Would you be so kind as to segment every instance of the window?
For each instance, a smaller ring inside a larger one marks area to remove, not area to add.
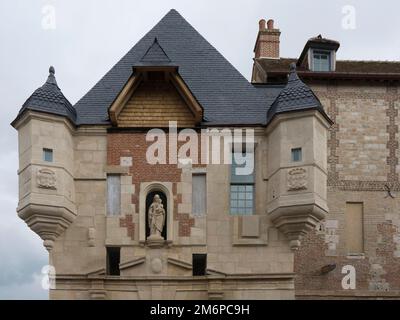
[[[53,162],[53,151],[52,149],[44,148],[43,149],[43,160],[47,162]]]
[[[115,216],[120,214],[121,202],[121,188],[120,175],[108,175],[107,178],[107,215],[110,216]]]
[[[302,148],[293,148],[291,151],[291,156],[292,162],[301,162],[302,160]]]
[[[192,214],[196,216],[200,216],[205,215],[207,210],[206,197],[206,175],[204,174],[196,174],[192,176]]]
[[[254,189],[253,185],[231,185],[231,214],[236,215],[249,215],[253,214],[253,210],[254,198],[253,200]]]
[[[202,276],[206,275],[207,263],[207,254],[193,254],[192,257],[192,266],[193,276]]]
[[[254,170],[249,174],[246,175],[240,174],[239,175],[236,169],[245,166],[245,164],[240,164],[236,163],[237,160],[235,154],[233,152],[231,171],[230,201],[230,211],[231,215],[249,215],[254,214]],[[255,161],[254,160],[253,153],[252,154],[251,160]],[[246,154],[238,155],[244,157]]]
[[[331,71],[331,53],[328,51],[315,50],[314,49],[312,58],[313,64],[313,71],[317,71],[322,72]]]
[[[345,212],[345,223],[346,249],[348,254],[359,254],[364,252],[363,233],[363,203],[346,203]]]
[[[107,264],[106,268],[107,272],[107,275],[119,276],[120,274],[119,263],[120,265],[120,247],[108,247],[106,248],[107,252]]]

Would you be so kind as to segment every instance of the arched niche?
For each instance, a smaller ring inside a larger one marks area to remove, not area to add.
[[[166,213],[166,219],[164,228],[165,234],[163,235],[165,240],[169,243],[172,243],[173,237],[173,203],[172,182],[144,182],[140,184],[139,207],[139,239],[140,243],[145,244],[147,236],[149,233],[148,229],[147,212],[148,205],[147,200],[149,194],[163,194],[164,197],[163,202]],[[165,199],[166,205],[164,202]]]
[[[167,237],[167,234],[168,224],[167,224],[169,212],[168,211],[168,202],[166,194],[163,191],[159,190],[153,190],[149,192],[148,192],[146,196],[146,207],[145,211],[146,215],[145,224],[146,222],[146,239],[150,236],[149,219],[148,212],[149,214],[149,209],[151,205],[153,202],[155,196],[157,195],[161,198],[162,204],[164,208],[165,214],[165,221],[163,229],[161,235],[166,241]]]

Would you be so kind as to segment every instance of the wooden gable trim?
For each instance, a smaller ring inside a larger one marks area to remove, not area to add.
[[[112,104],[109,109],[109,116],[111,121],[114,126],[118,126],[118,117],[124,107],[132,96],[134,92],[139,86],[143,79],[146,79],[147,74],[144,70],[140,70],[145,72],[138,72],[134,75],[131,76],[117,97]],[[176,89],[188,107],[190,111],[193,115],[196,123],[200,123],[203,118],[203,109],[197,101],[183,80],[177,72],[167,72],[172,70],[171,69],[167,70],[163,70],[165,73],[166,79],[170,80],[172,84]],[[156,70],[159,71],[159,68]],[[152,69],[155,70],[156,68]]]
[[[200,123],[202,121],[203,117],[203,109],[197,101],[183,80],[177,73],[173,73],[170,78],[172,83],[177,89],[179,93],[189,107],[195,118],[196,123]]]
[[[136,75],[132,75],[119,94],[109,109],[109,116],[111,121],[113,125],[117,126],[117,120],[118,116],[124,107],[131,97],[134,91],[136,90],[140,83],[142,79],[142,74],[138,74]]]

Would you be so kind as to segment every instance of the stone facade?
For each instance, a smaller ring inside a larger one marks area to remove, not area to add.
[[[323,103],[328,113],[335,123],[331,128],[328,143],[328,199],[329,213],[321,226],[307,236],[295,257],[296,285],[296,294],[298,298],[398,298],[400,293],[399,270],[400,266],[399,245],[399,207],[398,194],[399,188],[398,169],[398,128],[399,124],[398,111],[400,96],[399,86],[391,84],[332,82],[310,84]],[[344,216],[346,203],[363,203],[363,236],[364,252],[357,256],[348,255],[346,248],[346,227]],[[344,290],[340,284],[344,276],[341,271],[345,265],[354,265],[356,273],[356,288],[352,290]],[[326,264],[336,264],[336,269],[324,276],[317,272]]]
[[[59,117],[27,112],[22,120],[16,125],[20,134],[20,150],[21,168],[33,166],[43,147],[52,148],[55,156],[54,163],[40,162],[43,185],[26,185],[24,175],[27,169],[20,170],[20,206],[24,205],[27,193],[37,192],[42,206],[50,206],[54,211],[58,203],[52,203],[52,193],[65,192],[76,214],[64,231],[60,231],[48,247],[50,260],[56,271],[56,288],[50,291],[51,299],[290,299],[294,299],[294,255],[287,238],[272,221],[266,209],[266,195],[275,193],[278,198],[270,203],[274,209],[293,204],[302,193],[317,189],[318,174],[314,173],[313,152],[323,156],[325,145],[319,137],[318,118],[314,114],[279,119],[269,132],[257,128],[255,139],[255,165],[256,169],[255,216],[233,216],[229,214],[230,164],[187,165],[151,165],[146,162],[146,151],[150,143],[145,140],[146,133],[136,130],[122,131],[99,126],[83,127],[76,129],[69,128],[62,137],[49,133],[47,128],[68,128],[68,123]],[[145,202],[146,196],[152,189],[167,193],[167,219],[168,233],[165,244],[156,249],[147,244],[145,227],[146,213]],[[301,188],[290,189],[286,174],[288,161],[286,143],[304,146],[307,155],[301,165],[309,173],[300,179]],[[202,216],[193,216],[192,211],[192,174],[206,174],[207,192],[207,212]],[[120,215],[107,216],[107,178],[109,174],[120,175],[121,199]],[[120,276],[107,275],[106,247],[120,247]],[[207,254],[207,276],[192,276],[192,256],[195,252]],[[310,134],[297,135],[297,131],[287,132],[285,128],[286,121],[297,122],[299,128],[308,123]],[[283,158],[277,161],[265,161],[273,155],[274,149],[279,149]],[[284,183],[268,178],[273,175],[283,178]],[[320,165],[323,171],[326,166],[322,156]],[[68,169],[69,175],[65,178],[60,174]],[[315,195],[324,196],[324,191],[320,189]],[[62,143],[68,133],[68,144]],[[26,149],[33,153],[28,158]],[[41,235],[46,244],[47,235]],[[317,143],[306,146],[311,140]],[[278,227],[285,226],[286,220]],[[282,146],[278,141],[286,141]]]
[[[330,299],[334,298],[355,299],[399,298],[399,209],[398,194],[400,190],[399,179],[399,130],[400,82],[399,62],[369,61],[345,61],[336,59],[340,43],[334,40],[326,39],[320,35],[308,40],[298,59],[261,57],[256,53],[252,79],[254,83],[272,84],[276,85],[286,80],[286,72],[291,62],[297,65],[299,75],[318,97],[333,123],[329,130],[327,154],[327,198],[328,212],[324,220],[305,236],[294,260],[296,299]],[[319,57],[314,56],[314,52],[326,54],[324,70],[316,69],[312,62]],[[256,49],[259,45],[266,47],[275,43],[272,39],[269,44],[257,40]],[[355,275],[350,282],[349,275]],[[294,187],[299,187],[297,180]]]
[[[276,299],[348,297],[394,297],[398,289],[397,271],[400,243],[397,193],[400,189],[398,170],[398,87],[381,83],[325,81],[308,83],[319,98],[298,77],[295,64],[290,67],[289,81],[279,90],[252,86],[237,72],[173,10],[155,28],[161,40],[156,37],[142,41],[102,80],[86,98],[87,105],[72,107],[59,90],[52,67],[47,82],[29,98],[12,124],[19,132],[19,194],[18,215],[42,238],[49,253],[49,263],[55,267],[55,288],[49,291],[51,299]],[[232,164],[225,160],[227,146],[229,161],[235,147],[243,144],[243,140],[214,145],[203,141],[204,129],[213,138],[216,132],[231,132],[240,129],[254,131],[254,141],[244,143],[253,147],[255,169],[251,185],[251,201],[244,193],[236,202],[252,202],[252,212],[234,212]],[[363,252],[347,253],[345,215],[346,203],[363,203]],[[279,61],[279,32],[271,21],[261,21],[255,52],[258,57]],[[150,129],[165,131],[172,122],[177,132],[167,132],[166,164],[150,162],[146,157],[153,142],[147,140]],[[162,200],[164,219],[160,233],[149,234],[149,208],[153,199]],[[185,153],[170,163],[171,151],[186,145],[187,139],[176,139],[190,129],[191,137],[200,142],[190,152],[191,160]],[[196,175],[205,176],[204,212],[193,212]],[[342,267],[350,265],[357,269],[356,289],[342,290]],[[211,88],[209,75],[215,70],[214,77],[228,70],[228,87],[220,80]],[[175,39],[185,39],[197,52],[181,55],[182,46]],[[206,257],[205,269],[198,273],[195,256]],[[208,157],[216,149],[226,162],[212,162]],[[251,113],[247,123],[236,123],[238,114],[244,117]],[[264,100],[267,95],[276,99],[270,106]],[[44,153],[50,150],[53,157],[49,160]],[[183,37],[175,37],[175,32],[183,32]]]

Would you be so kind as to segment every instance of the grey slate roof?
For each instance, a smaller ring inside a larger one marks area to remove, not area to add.
[[[73,107],[64,96],[58,86],[54,74],[54,68],[50,67],[50,74],[45,84],[34,92],[30,98],[25,102],[14,123],[25,109],[29,109],[68,117],[75,125],[92,124],[109,124],[108,109],[122,89],[134,71],[135,66],[174,66],[192,93],[204,110],[203,125],[265,125],[277,113],[315,108],[319,110],[329,119],[325,113],[318,99],[313,93],[297,76],[294,64],[291,71],[288,84],[284,87],[280,85],[252,85],[210,44],[176,11],[172,10],[151,30]]]
[[[170,59],[162,48],[159,44],[157,38],[155,38],[153,43],[144,55],[140,60],[140,62],[145,63],[158,63],[163,64],[168,63],[166,64],[172,63]]]
[[[267,116],[267,121],[270,122],[275,115],[287,112],[300,111],[302,110],[315,109],[319,111],[330,121],[329,117],[327,116],[319,99],[313,92],[305,83],[301,81],[297,74],[296,69],[296,64],[291,62],[290,67],[290,71],[287,85],[285,87],[279,94],[276,99],[272,104],[268,111]]]
[[[23,105],[19,112],[17,119],[26,109],[37,111],[59,115],[64,116],[68,118],[74,123],[76,119],[76,112],[70,103],[63,94],[57,84],[55,76],[55,69],[51,66],[49,69],[49,75],[47,81],[30,96]]]
[[[77,112],[77,124],[95,124],[108,123],[108,109],[131,75],[133,66],[143,63],[143,58],[147,60],[146,53],[152,57],[160,55],[162,50],[171,62],[179,67],[178,72],[204,110],[204,118],[205,124],[265,124],[268,105],[266,101],[266,89],[255,88],[209,43],[175,10],[172,10],[152,29],[75,105]],[[153,44],[156,37],[161,50]]]

